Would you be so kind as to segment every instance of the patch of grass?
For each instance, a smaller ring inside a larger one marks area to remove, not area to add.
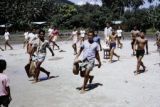
[[[156,29],[152,28],[148,29],[147,28],[146,33],[147,35],[154,36],[156,31]]]

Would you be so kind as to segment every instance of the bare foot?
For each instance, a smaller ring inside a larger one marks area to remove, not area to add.
[[[137,75],[141,73],[139,71],[135,71],[134,74],[135,75]]]
[[[80,94],[83,94],[87,92],[83,89],[81,89]]]
[[[41,81],[39,80],[35,80],[31,83],[33,84]]]

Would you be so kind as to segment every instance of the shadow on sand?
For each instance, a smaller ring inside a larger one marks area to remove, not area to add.
[[[146,70],[139,70],[139,73],[138,74],[144,73],[148,71]],[[136,71],[134,71],[134,75],[135,73],[137,75]]]
[[[120,60],[112,60],[111,64],[112,63],[114,63]]]
[[[94,89],[98,87],[99,86],[103,86],[103,84],[99,83],[91,83],[93,84],[88,84],[87,86],[87,90],[85,91],[89,91]],[[82,87],[78,87],[75,89],[80,90],[81,90]]]
[[[60,76],[50,76],[49,78],[45,77],[43,77],[39,78],[39,81],[38,82],[46,81],[47,80],[55,78],[58,78]],[[30,79],[32,80],[28,80],[30,81],[34,81],[34,79]]]
[[[39,80],[41,81],[39,82],[43,81],[55,78],[58,78],[60,76],[50,76],[49,78],[45,77],[41,77]]]
[[[153,65],[159,65],[160,67],[160,63],[156,63],[156,64]]]

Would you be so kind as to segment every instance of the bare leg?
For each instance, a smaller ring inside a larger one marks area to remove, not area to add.
[[[5,51],[7,48],[7,42],[9,41],[5,41]]]
[[[54,49],[55,43],[56,42],[52,41],[53,47],[53,51]]]
[[[139,71],[140,67],[142,58],[142,56],[139,56],[137,59],[137,69],[136,73],[139,74],[141,72]]]
[[[76,44],[73,44],[72,46],[74,50],[74,55],[78,54],[77,53],[77,48]]]
[[[83,84],[81,91],[82,95],[85,91],[85,89],[89,79],[90,70],[86,70],[86,71]]]
[[[6,45],[8,45],[12,51],[13,47],[9,44],[8,39],[6,42]]]
[[[109,62],[112,62],[114,52],[114,48],[113,47],[110,51],[110,58]]]
[[[118,59],[119,61],[120,56],[118,55],[114,52],[113,51],[113,55],[115,55]]]
[[[89,75],[89,83],[93,83],[92,82],[94,78],[94,76]],[[85,76],[85,71],[81,71],[80,74],[80,75],[83,79]]]
[[[57,45],[58,50],[60,49],[58,45],[56,43],[55,41],[54,44],[56,47]]]
[[[144,72],[146,68],[144,65],[142,61],[141,62],[141,67],[142,65]]]
[[[117,39],[117,46],[119,49],[120,45],[119,47],[120,43],[119,36]]]
[[[56,41],[52,41],[53,45],[53,49],[54,51],[54,47],[57,46],[58,49],[60,49],[59,46],[54,42]]]
[[[121,48],[123,47],[123,44],[121,42],[121,38],[118,38],[118,45],[119,43],[118,47]],[[120,46],[119,47],[119,45],[120,45]]]
[[[40,71],[41,71],[47,75],[47,78],[49,78],[50,74],[50,72],[49,72],[42,67],[40,67]]]
[[[35,72],[36,76],[35,75],[36,79],[35,77],[35,82],[38,82],[38,78],[40,73],[40,67],[42,63],[43,62],[37,62],[36,64],[36,68]]]
[[[134,48],[134,41],[132,39],[131,46],[133,53],[133,55],[135,55]]]

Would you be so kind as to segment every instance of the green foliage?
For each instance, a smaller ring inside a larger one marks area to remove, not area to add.
[[[85,27],[85,28],[89,27],[97,29],[102,29],[105,27],[105,23],[109,21],[122,20],[124,25],[128,27],[130,29],[135,25],[137,25],[143,30],[147,29],[151,27],[155,29],[159,27],[160,25],[160,6],[152,7],[148,9],[139,9],[139,6],[143,4],[145,0],[102,0],[103,6],[93,5],[92,5],[88,3],[85,5],[79,6],[72,3],[66,0],[13,0],[1,0],[0,5],[1,6],[0,13],[0,23],[13,23],[15,28],[20,30],[26,28],[27,26],[31,26],[31,22],[36,21],[46,21],[51,24],[57,26],[62,29],[71,29],[75,27]],[[124,11],[126,6],[133,9],[131,10]],[[153,2],[155,0],[148,0],[149,2]]]

